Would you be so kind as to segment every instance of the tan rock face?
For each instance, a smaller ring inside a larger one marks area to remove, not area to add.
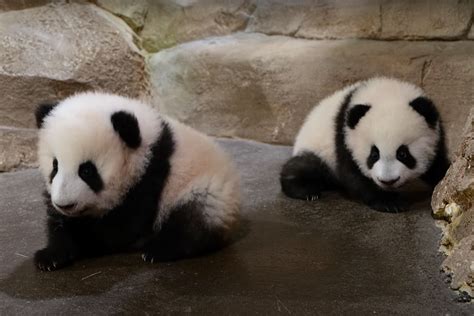
[[[49,3],[56,2],[64,2],[64,0],[32,0],[24,1],[4,0],[0,0],[0,12],[5,11],[15,10],[19,10],[45,5]]]
[[[419,0],[415,1],[411,0],[394,1],[388,0],[384,0],[382,4],[382,38],[437,38],[450,39],[462,37],[467,33],[474,6],[474,2],[470,0],[458,1],[443,0],[441,1]]]
[[[148,81],[143,58],[133,45],[133,34],[124,22],[93,5],[72,3],[73,4],[55,4],[17,11],[0,13],[0,96],[0,125],[23,127],[34,127],[33,110],[40,101],[60,99],[76,91],[93,88],[133,96],[139,96],[147,93]]]
[[[474,292],[474,234],[463,239],[457,244],[453,248],[451,255],[447,257],[443,264],[444,270],[452,276],[451,283],[451,288],[457,290],[466,292],[473,296]]]
[[[257,6],[246,31],[270,34],[289,35],[306,39],[362,38],[401,39],[440,38],[445,39],[464,38],[468,31],[474,3],[470,0],[454,1],[405,0],[401,1],[383,0],[364,0],[356,1],[332,0],[302,0],[294,1],[272,0],[257,1]]]
[[[258,2],[257,7],[251,19],[246,31],[251,32],[259,32],[270,35],[274,34],[281,35],[291,35],[297,37],[312,39],[351,38],[371,38],[376,36],[380,31],[381,24],[380,19],[380,6],[379,1],[368,0],[356,1],[346,1],[342,0],[330,1],[318,1],[308,0],[292,1],[264,0]]]
[[[123,19],[130,27],[136,31],[140,31],[143,27],[145,23],[145,18],[147,14],[148,10],[148,0],[131,0],[126,1],[120,0],[97,0],[96,3],[101,7],[109,11]]]
[[[448,139],[455,139],[460,132],[452,126],[462,126],[469,111],[472,98],[472,88],[474,57],[472,53],[474,46],[472,42],[408,42],[394,41],[388,42],[353,40],[327,41],[313,41],[274,36],[241,33],[235,35],[192,42],[152,55],[150,66],[154,88],[161,101],[161,107],[164,112],[212,135],[249,138],[265,142],[291,144],[306,115],[313,106],[324,97],[350,83],[379,74],[399,77],[424,87],[437,104],[443,118],[446,122]],[[454,81],[448,82],[440,79],[443,73]]]
[[[445,177],[438,185],[435,189],[432,200],[432,206],[435,217],[445,220],[442,239],[443,250],[448,254],[448,258],[443,262],[443,269],[454,274],[451,286],[452,288],[470,292],[470,296],[474,296],[474,238],[473,240],[474,232],[474,107],[473,107],[466,123],[460,145],[455,158]]]
[[[230,1],[214,0],[193,1],[165,0],[160,0],[156,1],[149,1],[147,13],[143,29],[139,34],[143,40],[143,47],[150,52],[156,52],[162,49],[170,47],[180,43],[204,38],[210,36],[225,35],[245,28],[249,15],[254,8],[253,1],[243,0]]]

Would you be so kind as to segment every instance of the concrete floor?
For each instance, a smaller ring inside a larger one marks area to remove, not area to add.
[[[209,256],[167,264],[148,264],[142,261],[139,254],[124,254],[82,261],[69,268],[50,273],[39,272],[33,267],[32,258],[34,251],[44,245],[43,222],[45,216],[41,198],[42,182],[36,169],[0,175],[0,314],[63,314],[159,313],[252,314],[422,314],[450,315],[473,314],[474,305],[456,303],[454,294],[444,282],[439,270],[442,258],[437,251],[440,233],[431,217],[427,198],[417,202],[410,212],[399,214],[387,214],[375,212],[355,202],[347,201],[335,193],[326,194],[322,200],[311,202],[291,200],[281,194],[278,181],[279,168],[290,153],[290,148],[241,141],[223,140],[222,145],[233,154],[242,174],[243,210],[246,220],[240,239],[228,248]]]

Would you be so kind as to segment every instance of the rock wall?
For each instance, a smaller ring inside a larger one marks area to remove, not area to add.
[[[150,99],[162,111],[212,135],[248,138],[271,143],[290,144],[309,109],[325,96],[347,84],[376,75],[393,75],[421,85],[439,106],[445,125],[451,152],[459,143],[459,131],[473,103],[474,55],[474,38],[472,29],[474,0],[448,1],[330,0],[235,0],[158,0],[22,1],[0,0],[0,134],[4,135],[0,144],[0,171],[31,166],[34,162],[34,148],[28,149],[35,136],[33,110],[39,101],[60,99],[79,90],[97,89]]]
[[[455,158],[444,179],[439,183],[434,192],[432,202],[432,206],[435,217],[441,220],[440,225],[443,229],[442,249],[448,256],[443,264],[443,269],[451,275],[451,287],[457,290],[469,293],[470,297],[474,297],[474,108],[473,108],[466,122],[461,143],[456,153]]]

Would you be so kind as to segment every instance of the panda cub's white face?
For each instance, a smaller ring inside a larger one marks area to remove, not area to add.
[[[154,113],[135,101],[122,97],[112,95],[95,93],[86,93],[73,96],[61,102],[50,111],[38,125],[40,126],[38,148],[38,156],[40,169],[46,181],[52,204],[57,211],[68,216],[100,216],[119,204],[129,189],[143,173],[147,162],[148,144],[154,139],[148,132],[140,133],[138,122],[143,116],[154,122],[151,127],[156,134],[159,121]],[[138,142],[128,144],[121,138],[112,120],[112,116],[120,122],[129,119],[135,122],[137,133],[131,136],[138,137]]]
[[[418,113],[409,105],[416,100],[421,100],[423,93],[418,87],[391,79],[377,79],[375,82],[368,81],[366,85],[359,88],[352,97],[347,113],[347,124],[344,129],[346,137],[346,143],[356,163],[363,174],[370,178],[380,187],[388,190],[398,188],[410,180],[418,177],[426,172],[435,155],[436,145],[439,138],[439,124],[430,127],[423,116]]]

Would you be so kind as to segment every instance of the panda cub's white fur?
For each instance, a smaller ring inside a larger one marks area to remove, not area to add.
[[[42,105],[37,109],[36,116],[39,129],[38,153],[39,165],[47,186],[46,201],[48,208],[48,246],[36,253],[35,262],[40,269],[49,270],[64,266],[79,258],[136,248],[143,251],[145,261],[174,260],[215,250],[227,243],[239,220],[239,177],[228,156],[207,136],[174,120],[160,114],[153,108],[137,100],[115,95],[95,92],[73,95],[57,104]]]
[[[284,166],[281,175],[282,190],[291,197],[307,199],[318,195],[324,190],[339,188],[360,199],[376,209],[387,211],[398,211],[403,209],[402,204],[391,191],[401,186],[409,180],[420,177],[433,187],[442,178],[449,164],[446,155],[443,130],[439,115],[434,105],[418,86],[392,78],[378,77],[351,85],[322,100],[307,117],[296,138],[293,151],[293,157]]]

